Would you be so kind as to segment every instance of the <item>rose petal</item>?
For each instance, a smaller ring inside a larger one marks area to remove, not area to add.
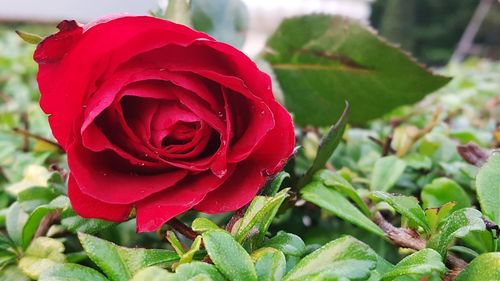
[[[114,204],[109,204],[95,199],[81,192],[76,181],[72,175],[70,175],[68,185],[68,194],[73,210],[80,216],[86,218],[97,218],[117,222],[121,222],[127,220],[132,208],[132,205]]]
[[[88,151],[79,144],[73,144],[68,151],[68,163],[70,170],[83,193],[107,203],[116,204],[127,204],[135,202],[157,192],[171,187],[187,175],[187,170],[173,170],[151,175],[140,175],[136,173],[141,167],[128,171],[120,171],[120,163],[113,160],[110,154],[105,152],[97,153]]]
[[[187,179],[182,181],[173,188],[165,190],[138,202],[136,205],[137,229],[138,232],[149,232],[154,231],[160,227],[165,223],[174,217],[190,209],[204,198],[207,193],[218,187],[225,181],[227,177],[231,175],[231,168],[225,177],[220,178],[208,172],[202,174],[189,176]]]

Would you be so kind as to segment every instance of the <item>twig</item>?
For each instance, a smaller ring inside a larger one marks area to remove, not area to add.
[[[29,129],[29,122],[28,115],[26,112],[22,112],[20,115],[20,120],[23,126],[25,131],[28,131]],[[23,135],[23,142],[22,149],[24,152],[28,152],[29,150],[29,138],[27,134]]]
[[[42,141],[54,146],[61,151],[64,152],[64,150],[58,143],[51,140],[47,139],[43,137],[32,133],[27,130],[19,128],[13,128],[13,132],[22,135],[26,138],[32,138],[37,140]]]
[[[237,221],[243,217],[248,207],[248,205],[245,205],[245,206],[235,211],[233,215],[230,219],[225,228],[228,232],[232,232],[231,231]]]
[[[46,236],[48,231],[52,225],[60,221],[61,210],[57,210],[49,213],[43,218],[34,236],[34,238],[43,237],[41,236]]]
[[[198,233],[197,233],[188,226],[176,218],[173,218],[167,222],[167,225],[187,238],[191,240],[194,240],[198,235]]]
[[[386,236],[390,241],[393,244],[398,247],[407,248],[415,250],[423,250],[426,246],[426,241],[420,238],[417,232],[413,230],[404,228],[400,228],[396,227],[386,220],[380,212],[377,212],[373,220],[384,232]],[[446,258],[446,264],[451,270],[447,277],[455,276],[462,270],[467,266],[467,262],[452,254],[448,254]]]

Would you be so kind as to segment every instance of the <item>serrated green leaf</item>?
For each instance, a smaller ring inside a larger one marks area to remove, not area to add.
[[[389,281],[394,280],[401,276],[408,276],[408,275],[421,277],[422,276],[428,276],[434,273],[442,273],[446,271],[446,268],[439,253],[434,250],[430,249],[423,249],[406,257],[399,262],[393,269],[383,275],[382,278],[383,281]]]
[[[394,155],[383,157],[377,160],[374,167],[371,175],[370,184],[372,190],[387,191],[394,186],[394,185],[403,173],[406,167],[406,163],[395,156]]]
[[[468,196],[461,186],[453,180],[446,178],[437,178],[432,181],[432,183],[425,185],[421,192],[421,196],[424,208],[436,208],[441,206],[449,202],[456,202],[455,210],[472,206],[471,205],[471,202]]]
[[[26,250],[25,254],[20,260],[18,266],[26,275],[33,279],[37,280],[42,273],[47,270],[58,264],[65,263],[64,247],[63,243],[54,239],[46,237],[39,237],[32,242]]]
[[[9,208],[7,212],[6,221],[6,229],[9,236],[18,246],[23,246],[23,228],[29,216],[27,213],[22,210],[18,202],[14,202]]]
[[[476,177],[476,184],[477,194],[481,208],[481,209],[486,216],[498,225],[500,225],[500,161],[500,152],[494,152],[480,169]]]
[[[210,220],[206,218],[196,218],[193,222],[192,224],[192,228],[194,231],[202,233],[203,232],[211,230],[221,230],[221,228],[213,222]]]
[[[313,162],[311,166],[306,173],[300,180],[298,184],[299,188],[310,182],[312,178],[319,170],[324,169],[325,165],[328,161],[340,142],[344,133],[347,124],[349,112],[349,104],[346,102],[345,108],[341,115],[335,124],[331,126],[326,134],[322,138],[320,143],[315,157]]]
[[[130,249],[115,245],[115,244],[93,236],[79,232],[78,237],[85,251],[91,260],[98,265],[111,281],[116,281],[129,280],[136,272],[143,268],[159,264],[169,263],[178,259],[178,255],[171,251],[159,249],[146,249],[136,248]]]
[[[243,1],[239,0],[190,0],[191,10],[191,19],[193,26],[196,30],[202,31],[209,34],[219,41],[226,42],[236,47],[240,47],[244,44],[249,18],[248,11]]]
[[[222,274],[229,280],[243,280],[247,281],[257,280],[257,277],[255,269],[250,257],[243,247],[235,241],[231,235],[224,231],[208,231],[202,234],[204,245],[211,259]]]
[[[339,217],[352,223],[379,236],[384,237],[385,235],[381,229],[352,204],[340,193],[332,188],[326,187],[322,182],[314,181],[304,187],[301,191],[302,197],[303,199],[319,206],[324,209],[333,213]]]
[[[448,217],[441,227],[439,235],[432,237],[427,246],[434,249],[441,254],[442,257],[445,257],[448,248],[453,239],[459,237],[463,237],[472,231],[480,231],[485,230],[485,225],[482,219],[482,214],[477,210],[470,208],[465,208],[454,212]]]
[[[284,254],[280,251],[273,248],[268,247],[264,247],[252,253],[251,256],[254,261],[257,274],[259,281],[280,281],[285,273],[286,269],[286,260]]]
[[[335,240],[325,245],[319,249],[305,257],[284,277],[283,281],[300,280],[307,280],[312,277],[318,278],[318,280],[322,280],[320,276],[323,278],[328,277],[346,278],[347,279],[366,278],[370,275],[370,271],[376,267],[377,261],[377,256],[369,246],[350,236],[346,236]]]
[[[310,125],[325,126],[333,123],[340,115],[345,99],[351,104],[350,121],[356,124],[378,117],[401,105],[414,103],[447,83],[449,79],[445,77],[434,75],[416,63],[409,56],[380,38],[372,31],[356,21],[338,16],[316,14],[285,19],[268,41],[264,57],[270,63],[283,90],[287,108],[294,114],[296,122],[301,125]]]
[[[89,234],[94,234],[106,229],[116,224],[116,223],[108,221],[97,219],[93,219],[83,218],[77,215],[71,208],[66,208],[61,214],[61,224],[68,230],[73,233],[81,232]]]
[[[240,243],[246,239],[252,228],[257,228],[258,232],[255,237],[259,242],[263,239],[273,219],[284,200],[288,195],[287,193],[289,189],[283,189],[274,196],[273,197],[257,196],[252,200],[239,224],[238,230],[236,231],[235,240]]]
[[[426,232],[430,232],[430,228],[427,221],[424,211],[420,206],[418,201],[415,197],[409,196],[398,195],[394,195],[384,192],[379,191],[375,191],[374,194],[376,197],[386,202],[393,207],[396,211],[404,216],[417,225],[422,227]]]
[[[371,216],[371,213],[367,205],[359,195],[353,186],[346,180],[337,172],[332,172],[328,170],[322,170],[317,175],[323,182],[327,186],[335,188],[338,191],[351,199],[366,216]]]
[[[479,256],[472,261],[456,278],[455,281],[487,281],[500,280],[500,252],[495,252],[493,253],[486,253]]]
[[[41,281],[73,281],[77,280],[82,281],[110,281],[101,274],[101,273],[91,268],[76,264],[66,263],[68,264],[59,264],[55,265],[43,273],[38,280]]]

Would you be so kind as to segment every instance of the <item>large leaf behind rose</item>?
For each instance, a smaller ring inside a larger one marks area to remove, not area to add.
[[[414,103],[447,83],[449,78],[432,74],[399,49],[387,43],[361,24],[338,16],[322,15],[308,15],[285,20],[268,41],[264,56],[271,65],[283,91],[287,108],[294,113],[296,122],[302,125],[306,124],[324,126],[332,124],[340,115],[346,100],[351,104],[350,122],[358,124],[380,116],[401,105]]]

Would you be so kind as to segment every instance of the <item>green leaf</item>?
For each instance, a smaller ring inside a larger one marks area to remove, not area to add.
[[[55,265],[43,273],[40,277],[39,281],[76,281],[74,280],[83,281],[110,281],[100,273],[94,269],[77,264],[72,264],[68,263],[66,264],[61,264]]]
[[[374,194],[376,197],[386,202],[394,208],[397,212],[401,214],[407,218],[415,224],[422,227],[426,232],[430,232],[430,228],[427,222],[425,214],[423,210],[420,206],[418,201],[415,197],[409,196],[398,195],[394,195],[384,192],[379,191],[375,191]]]
[[[78,237],[85,251],[91,260],[98,265],[111,281],[116,281],[129,280],[136,272],[143,268],[159,264],[170,263],[178,259],[178,255],[171,251],[160,249],[147,249],[135,248],[131,249],[118,246],[113,243],[104,240],[84,233],[78,233]]]
[[[333,213],[339,217],[352,223],[379,236],[384,237],[384,232],[358,209],[352,204],[340,193],[332,188],[327,187],[320,182],[314,181],[307,185],[301,190],[302,198],[320,207]]]
[[[251,256],[255,263],[255,266],[258,278],[259,281],[280,281],[285,273],[286,269],[286,260],[284,254],[280,251],[273,248],[265,247],[253,252]]]
[[[202,31],[212,36],[219,41],[225,42],[237,47],[243,46],[249,23],[249,18],[248,11],[244,3],[240,0],[191,0],[191,19],[193,26],[196,30]]]
[[[26,248],[29,244],[34,236],[43,218],[51,212],[54,212],[68,208],[69,208],[70,204],[68,197],[64,196],[59,196],[53,200],[48,204],[37,207],[29,216],[23,228],[22,237],[22,242],[23,248]]]
[[[18,193],[18,201],[20,205],[26,212],[30,212],[40,205],[49,204],[52,200],[56,198],[58,194],[51,188],[43,187],[33,187],[22,191]]]
[[[34,44],[35,45],[40,43],[43,39],[40,35],[23,31],[19,30],[15,30],[16,34],[25,42],[30,44]]]
[[[264,189],[263,195],[270,196],[275,196],[282,184],[285,179],[290,177],[290,174],[284,171],[282,171],[278,173],[272,181],[268,188],[265,191]]]
[[[288,233],[281,231],[277,235],[266,241],[263,245],[263,247],[269,247],[274,248],[282,252],[286,255],[290,255],[294,256],[301,257],[305,254],[306,248],[304,241],[298,236],[294,234]]]
[[[500,252],[495,252],[493,253],[486,253],[481,255],[476,258],[456,277],[455,281],[479,281],[500,280]]]
[[[376,162],[371,175],[371,179],[370,184],[372,190],[387,191],[396,183],[403,173],[406,167],[406,163],[395,156],[388,156],[378,159]]]
[[[208,231],[202,234],[205,247],[211,259],[222,274],[229,280],[249,280],[247,281],[257,280],[257,277],[255,269],[250,257],[243,247],[235,241],[231,235],[224,231]]]
[[[317,280],[324,280],[318,277],[330,277],[334,276],[338,278],[353,279],[359,279],[366,278],[370,275],[370,271],[376,267],[377,261],[377,256],[369,246],[350,236],[346,236],[335,240],[327,244],[304,258],[284,277],[283,281],[300,280],[310,280],[307,278],[317,277]]]
[[[358,194],[354,187],[337,172],[332,172],[328,170],[323,170],[317,174],[323,181],[326,186],[333,187],[338,191],[351,199],[361,210],[367,216],[371,216],[371,213],[368,207],[361,197]]]
[[[14,202],[9,208],[7,213],[6,220],[6,229],[9,236],[17,245],[22,246],[23,244],[23,228],[29,216],[27,213],[22,210],[18,202]]]
[[[199,233],[205,232],[211,230],[221,230],[221,228],[213,222],[210,220],[206,218],[197,218],[193,221],[192,225],[192,229],[196,232],[201,232]]]
[[[449,202],[455,202],[456,204],[454,209],[457,210],[457,209],[466,208],[471,206],[471,202],[468,196],[461,186],[454,181],[450,179],[446,178],[437,178],[432,181],[432,183],[425,185],[421,192],[421,196],[424,208],[436,208],[441,206]]]
[[[207,280],[222,281],[226,280],[222,274],[218,271],[216,267],[210,264],[205,263],[203,262],[196,261],[189,263],[180,265],[176,270],[176,276],[178,281],[189,280],[197,276],[202,275],[206,276],[211,278]]]
[[[55,239],[44,237],[39,237],[32,242],[27,249],[24,256],[20,260],[18,266],[23,272],[31,278],[37,280],[42,273],[47,270],[58,264],[65,263],[64,247],[63,243]]]
[[[30,281],[31,279],[22,272],[17,266],[13,265],[12,266],[8,266],[0,269],[0,281]]]
[[[489,158],[487,162],[480,169],[476,177],[476,184],[477,194],[483,213],[491,220],[500,226],[500,163],[500,152],[494,152]]]
[[[321,140],[315,157],[313,162],[311,166],[306,173],[303,178],[301,178],[298,184],[298,187],[301,187],[310,182],[312,178],[319,170],[324,169],[325,165],[328,161],[340,142],[344,133],[347,124],[349,111],[349,104],[346,102],[345,108],[340,117],[335,124],[331,126],[325,136]]]
[[[375,35],[372,30],[353,20],[338,16],[316,14],[285,19],[268,41],[265,52],[265,59],[270,63],[283,90],[287,108],[294,113],[295,121],[301,125],[310,125],[325,126],[333,123],[340,114],[345,100],[351,104],[350,122],[358,124],[382,115],[401,105],[414,103],[447,83],[450,79],[433,74],[418,64],[405,53]]]
[[[132,281],[165,281],[176,280],[173,273],[171,273],[168,271],[162,268],[155,266],[151,266],[153,267],[149,267],[142,269],[135,274],[131,280]]]
[[[383,281],[389,281],[394,280],[401,276],[406,276],[410,275],[415,277],[428,276],[434,273],[444,273],[446,270],[446,268],[441,259],[442,259],[439,253],[434,250],[430,249],[423,249],[406,257],[399,262],[393,269],[383,275],[382,278]]]
[[[97,219],[93,219],[83,218],[77,215],[71,208],[66,208],[61,214],[61,224],[68,230],[73,233],[81,232],[89,234],[95,234],[116,224],[116,223],[108,221]]]
[[[425,209],[425,213],[428,224],[432,233],[435,233],[438,229],[438,228],[441,224],[453,210],[456,203],[454,202],[449,202],[445,204],[438,208],[431,208]]]
[[[434,249],[440,253],[442,257],[445,257],[448,247],[455,237],[463,237],[472,231],[480,231],[485,230],[485,225],[482,219],[482,214],[478,210],[470,208],[465,208],[454,212],[449,216],[440,228],[440,234],[431,238],[429,241],[427,246]]]
[[[254,198],[248,207],[242,219],[240,220],[238,229],[235,235],[235,240],[240,243],[245,240],[253,228],[257,228],[258,232],[256,238],[258,241],[262,241],[266,233],[280,206],[288,195],[287,193],[289,188],[282,190],[273,197],[257,196]]]

